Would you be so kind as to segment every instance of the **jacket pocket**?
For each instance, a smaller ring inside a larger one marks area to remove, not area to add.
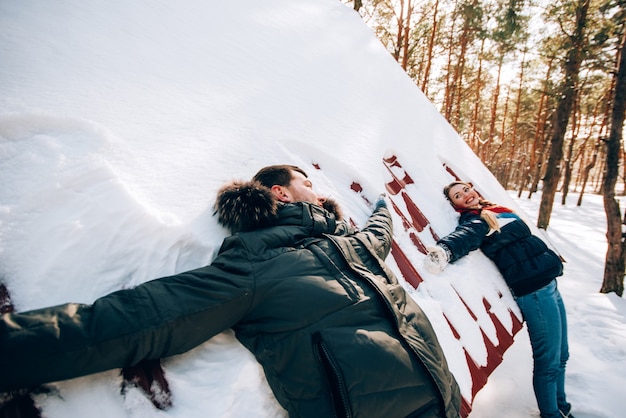
[[[312,338],[314,355],[328,386],[330,396],[332,405],[336,418],[349,418],[353,417],[350,405],[346,385],[343,376],[331,352],[319,332],[314,334]]]

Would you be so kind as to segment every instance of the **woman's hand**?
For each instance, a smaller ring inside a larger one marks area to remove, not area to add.
[[[446,250],[437,244],[436,246],[427,246],[428,253],[424,261],[424,266],[429,273],[438,274],[444,270],[447,265],[449,261],[448,254]]]

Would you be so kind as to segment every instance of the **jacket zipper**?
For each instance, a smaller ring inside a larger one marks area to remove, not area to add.
[[[319,332],[313,335],[313,349],[315,357],[322,367],[323,373],[326,376],[329,386],[331,401],[337,418],[352,418],[352,414],[345,385],[340,370],[331,353],[325,345]]]

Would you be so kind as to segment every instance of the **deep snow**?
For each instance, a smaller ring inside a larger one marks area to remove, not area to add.
[[[234,178],[248,178],[263,165],[284,162],[298,164],[309,172],[319,193],[335,196],[358,225],[370,212],[361,195],[373,200],[391,179],[381,159],[396,154],[403,166],[392,170],[401,177],[405,170],[415,182],[405,188],[440,236],[453,229],[457,217],[442,197],[440,188],[450,180],[444,162],[463,178],[473,181],[488,198],[524,211],[533,225],[538,200],[517,199],[505,192],[393,60],[355,13],[335,0],[279,0],[226,2],[191,0],[176,2],[78,1],[0,0],[0,225],[0,275],[9,288],[18,311],[70,301],[88,303],[107,292],[209,263],[225,234],[212,217],[212,201],[219,185]],[[588,195],[581,207],[556,205],[548,236],[567,261],[565,275],[559,282],[569,314],[571,359],[567,374],[569,395],[577,417],[620,417],[626,360],[626,306],[620,297],[599,294],[605,248],[604,216],[600,197]],[[115,417],[283,417],[253,357],[226,331],[191,352],[163,361],[174,396],[174,407],[166,412],[155,410],[138,390],[119,396],[119,370],[53,384],[59,395],[36,397],[46,417],[88,416]],[[509,308],[516,310],[494,267],[477,252],[435,277],[421,270],[421,257],[397,218],[396,238],[425,280],[412,295],[423,306],[435,326],[464,395],[472,391],[463,348],[479,361],[486,356],[479,330],[494,338],[492,326],[483,313],[475,323],[460,308],[456,290],[478,312],[485,296],[505,323]],[[537,415],[531,384],[532,363],[526,332],[522,330],[487,384],[476,396],[471,417],[523,417]],[[443,318],[444,312],[462,333],[462,341],[456,341]],[[355,181],[365,188],[360,196],[348,188]],[[428,245],[429,233],[419,233]]]

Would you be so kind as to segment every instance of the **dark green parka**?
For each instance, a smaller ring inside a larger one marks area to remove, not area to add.
[[[250,190],[263,195],[269,191],[252,182],[243,188],[238,184],[218,197],[217,212],[231,219],[250,219],[252,209],[261,228],[236,233],[225,239],[218,255],[211,265],[191,271],[151,281],[131,289],[119,291],[99,299],[92,305],[69,304],[20,314],[4,314],[0,326],[0,390],[14,389],[134,364],[145,358],[161,358],[189,350],[225,329],[232,328],[240,342],[251,351],[262,366],[276,398],[292,417],[358,417],[387,418],[411,416],[457,418],[459,413],[460,394],[430,323],[420,308],[406,293],[383,261],[390,251],[392,227],[390,213],[384,205],[376,209],[362,230],[357,233],[323,208],[306,203],[280,204],[267,200],[272,207],[258,207],[265,199],[248,199]]]

